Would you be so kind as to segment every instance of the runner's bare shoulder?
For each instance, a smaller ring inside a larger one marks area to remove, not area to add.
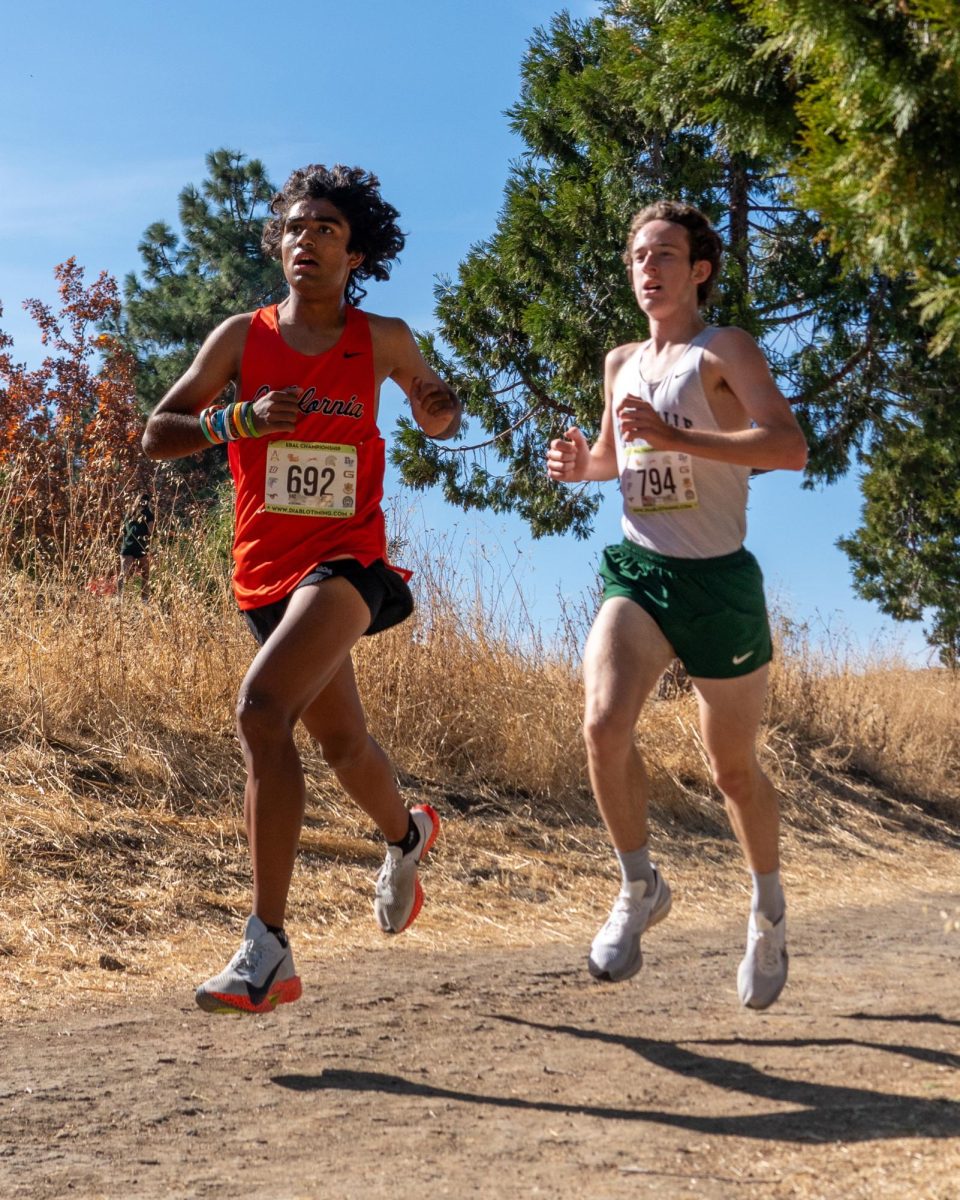
[[[605,355],[605,378],[609,381],[613,380],[622,366],[638,349],[642,343],[636,342],[631,342],[613,348]]]
[[[404,319],[366,312],[371,335],[374,340],[375,345],[388,345],[413,338],[412,331]]]
[[[762,353],[758,344],[753,336],[738,326],[723,326],[718,328],[704,349],[704,358],[708,361],[712,360],[721,364],[729,362],[746,354],[750,355]]]

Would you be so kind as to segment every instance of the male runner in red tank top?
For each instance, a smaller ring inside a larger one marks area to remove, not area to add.
[[[406,393],[419,428],[433,438],[451,438],[459,428],[462,407],[451,389],[428,367],[404,321],[361,312],[351,302],[363,296],[362,279],[387,279],[390,264],[405,244],[395,209],[381,199],[378,179],[357,168],[308,166],[294,172],[270,204],[275,217],[264,228],[263,249],[280,258],[290,294],[279,305],[229,318],[208,337],[190,368],[163,398],[147,422],[143,443],[149,458],[172,460],[226,440],[236,492],[234,591],[239,605],[261,647],[241,685],[236,722],[246,764],[245,817],[253,865],[253,903],[240,948],[223,971],[197,988],[197,1003],[207,1012],[266,1012],[302,993],[283,923],[304,811],[306,786],[292,731],[299,719],[314,737],[345,790],[373,819],[389,843],[373,906],[380,926],[387,933],[399,933],[414,921],[423,899],[416,867],[436,838],[440,820],[428,804],[406,810],[389,759],[367,731],[350,655],[356,640],[402,621],[413,610],[406,573],[388,564],[382,499],[385,455],[377,423],[379,387],[389,377]],[[235,384],[234,403],[219,407],[216,400],[228,384]]]

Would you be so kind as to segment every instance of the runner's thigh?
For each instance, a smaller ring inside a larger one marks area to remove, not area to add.
[[[645,700],[674,656],[674,650],[651,616],[631,599],[615,596],[603,603],[592,627],[584,652],[584,679],[588,717],[620,712],[632,726]]]
[[[366,720],[356,682],[352,659],[348,656],[328,684],[310,703],[301,714],[301,721],[308,732],[323,747],[333,751],[357,738],[366,736]]]
[[[318,584],[301,587],[293,592],[282,620],[255,657],[241,688],[241,702],[269,703],[270,707],[294,721],[331,682],[347,659],[353,646],[370,624],[370,611],[357,590],[343,578],[334,577]]]
[[[707,679],[694,676],[691,681],[698,697],[701,731],[708,754],[715,761],[753,759],[756,735],[765,710],[769,667],[765,665],[747,675],[725,679]]]

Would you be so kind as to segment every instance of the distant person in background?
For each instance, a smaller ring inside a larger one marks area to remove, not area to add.
[[[149,597],[150,553],[150,538],[154,529],[155,516],[151,506],[151,496],[145,492],[124,518],[120,546],[120,571],[117,586],[118,595],[122,593],[131,575],[138,575],[140,580],[141,597],[145,602]]]
[[[803,469],[807,455],[806,441],[755,340],[741,329],[709,327],[700,312],[719,268],[722,243],[704,215],[690,205],[667,201],[645,208],[632,221],[624,257],[637,305],[649,322],[650,339],[618,346],[605,358],[605,408],[599,435],[592,448],[577,427],[551,443],[546,457],[549,478],[566,483],[620,479],[624,541],[606,549],[600,566],[605,596],[583,653],[586,701],[584,729],[592,788],[618,857],[623,884],[610,915],[592,943],[587,966],[596,979],[615,982],[631,978],[642,966],[640,935],[667,916],[671,903],[670,887],[650,859],[648,840],[648,781],[634,735],[641,709],[670,661],[679,657],[698,696],[702,741],[754,883],[745,954],[738,969],[738,991],[742,1004],[760,1010],[775,1002],[786,981],[785,899],[779,876],[779,798],[757,762],[755,743],[764,708],[772,647],[760,568],[744,545],[749,475],[753,469]]]
[[[404,244],[395,209],[381,198],[378,179],[358,168],[313,164],[296,171],[270,203],[274,216],[264,227],[263,248],[280,261],[290,291],[279,304],[231,317],[210,334],[193,363],[150,416],[142,442],[151,459],[174,459],[225,441],[237,493],[233,582],[236,599],[260,647],[240,689],[236,722],[247,769],[245,816],[253,867],[253,899],[240,948],[223,970],[199,986],[195,1000],[207,1012],[266,1012],[302,994],[283,920],[304,816],[305,784],[294,732],[299,721],[315,739],[346,792],[375,822],[388,844],[374,894],[374,914],[384,933],[399,934],[413,923],[423,903],[417,868],[437,837],[440,818],[428,804],[406,809],[390,759],[368,732],[350,654],[361,637],[378,633],[408,618],[414,606],[405,571],[389,564],[382,501],[386,447],[378,426],[380,387],[389,378],[407,395],[413,419],[430,438],[451,438],[460,427],[461,402],[425,361],[404,321],[358,309],[364,278],[384,279]],[[236,399],[224,407],[217,398],[233,382]]]

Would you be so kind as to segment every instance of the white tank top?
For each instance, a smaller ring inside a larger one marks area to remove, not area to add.
[[[693,456],[675,451],[655,451],[644,442],[623,443],[617,420],[613,420],[623,505],[622,528],[627,540],[665,556],[685,558],[709,558],[733,553],[742,546],[746,531],[746,509],[750,468]],[[693,339],[661,380],[652,383],[643,377],[640,364],[645,342],[622,366],[614,384],[613,411],[628,392],[648,400],[665,422],[683,428],[719,430],[703,387],[700,372],[703,349],[720,330],[708,326]]]

